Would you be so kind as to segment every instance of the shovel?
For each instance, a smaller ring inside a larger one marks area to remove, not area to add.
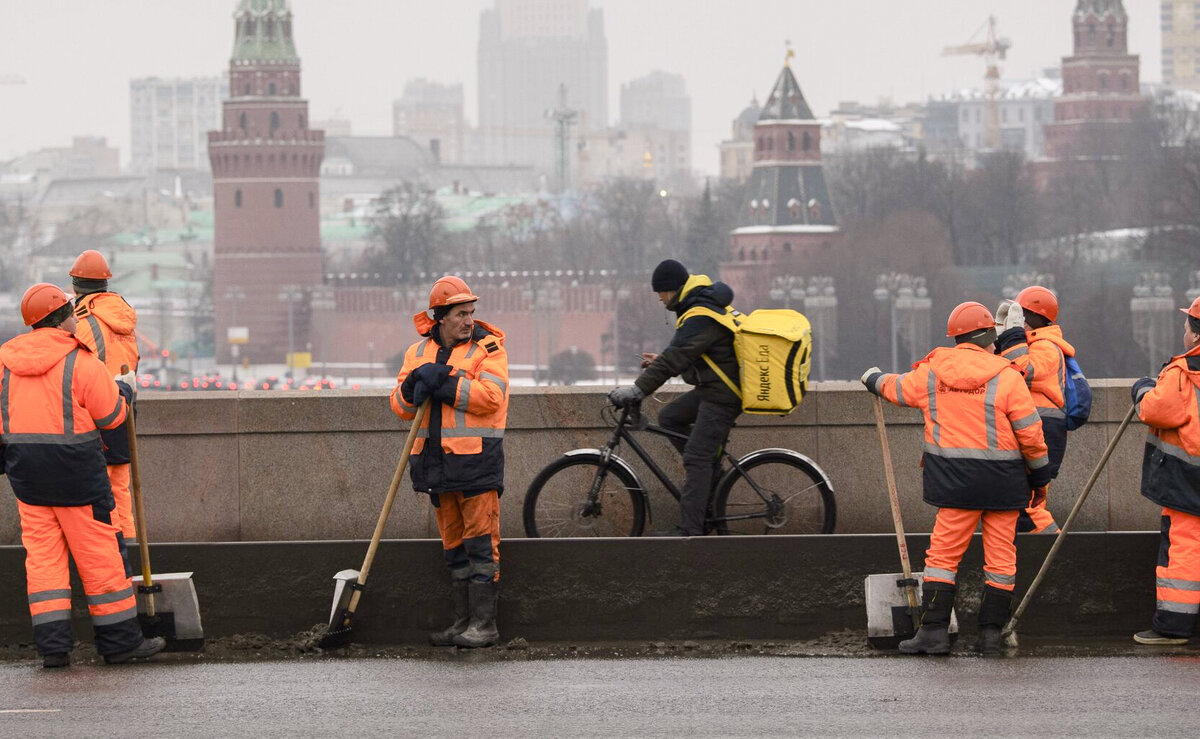
[[[197,596],[191,572],[152,574],[145,514],[144,509],[137,449],[134,412],[131,404],[126,419],[130,457],[131,489],[140,555],[141,575],[131,579],[135,588],[139,622],[145,638],[162,637],[166,640],[165,652],[202,651],[205,643]],[[130,371],[124,364],[121,368],[122,375]]]
[[[334,577],[336,583],[328,630],[319,643],[321,649],[331,649],[347,645],[352,641],[353,618],[364,590],[369,572],[419,430],[429,409],[431,401],[427,399],[418,409],[412,422],[399,460],[362,566],[361,571],[349,569],[338,572]]]
[[[1064,537],[1088,496],[1120,439],[1134,416],[1137,407],[1135,403],[1130,408],[1113,436],[1092,474],[1085,485],[1067,518],[1061,527],[1050,550],[1024,596],[1003,630],[1002,635],[1005,645],[1009,647],[1018,647],[1016,627],[1025,610],[1039,586],[1064,539]]]

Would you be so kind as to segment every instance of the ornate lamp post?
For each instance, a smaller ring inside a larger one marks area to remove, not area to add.
[[[926,286],[925,278],[904,273],[891,273],[878,275],[874,296],[880,303],[889,302],[891,311],[890,329],[892,372],[900,372],[899,352],[898,348],[901,330],[906,334],[905,338],[909,348],[909,361],[911,361],[911,347],[916,346],[918,340],[927,340],[929,333],[929,316],[931,303]]]
[[[293,378],[294,350],[295,346],[294,323],[294,311],[296,303],[303,298],[303,291],[299,285],[283,285],[280,290],[278,297],[279,301],[288,303],[288,351],[286,363],[286,377]]]

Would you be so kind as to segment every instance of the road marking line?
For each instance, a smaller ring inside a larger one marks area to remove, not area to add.
[[[0,709],[0,714],[9,714],[32,713],[47,713],[60,712],[62,709]]]

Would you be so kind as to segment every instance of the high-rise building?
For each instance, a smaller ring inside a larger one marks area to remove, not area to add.
[[[553,110],[574,110],[572,139],[589,131],[602,130],[607,126],[607,51],[602,10],[589,8],[587,0],[496,0],[494,7],[481,13],[478,55],[479,135],[484,163],[532,166],[545,173],[556,173],[574,147],[558,145]],[[560,99],[560,89],[565,91],[565,101]]]
[[[206,132],[220,125],[222,100],[228,97],[228,82],[220,77],[163,79],[155,77],[135,79],[130,82],[131,139],[131,169],[140,173],[162,170],[203,170],[209,167]]]
[[[1062,61],[1062,95],[1055,103],[1055,120],[1044,127],[1046,155],[1057,160],[1112,157],[1124,152],[1136,118],[1146,108],[1148,101],[1140,93],[1138,56],[1129,54],[1127,48],[1128,17],[1121,0],[1078,0],[1073,16],[1074,53]]]
[[[732,137],[719,143],[720,169],[720,178],[743,183],[749,178],[753,167],[754,128],[762,108],[754,96],[749,105],[732,121],[731,128]]]
[[[1200,3],[1189,0],[1163,0],[1160,4],[1161,47],[1162,80],[1166,85],[1173,88],[1200,91]]]
[[[235,48],[230,63],[230,99],[224,103],[222,129],[208,133],[208,146],[213,175],[215,227],[214,242],[214,296],[217,357],[229,362],[228,326],[249,328],[246,354],[256,363],[282,363],[288,350],[303,351],[309,341],[309,291],[322,283],[322,255],[319,228],[319,172],[324,153],[324,132],[308,128],[308,103],[300,97],[300,61],[293,42],[292,15],[285,0],[240,0],[235,15]]]
[[[622,85],[620,93],[620,124],[624,127],[644,126],[673,131],[691,131],[691,100],[687,93],[685,81],[682,75],[655,71],[647,75]]]
[[[410,137],[432,152],[437,161],[447,164],[459,164],[465,160],[464,141],[465,126],[463,89],[461,84],[442,84],[421,78],[409,81],[406,85],[402,97],[393,102],[393,135]]]

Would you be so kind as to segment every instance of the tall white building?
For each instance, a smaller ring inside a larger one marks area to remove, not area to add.
[[[162,170],[206,170],[210,167],[207,151],[207,131],[221,128],[221,103],[229,95],[227,78],[215,77],[165,79],[154,77],[131,80],[130,86],[131,134],[131,170],[141,173]]]
[[[572,141],[588,131],[602,131],[607,125],[607,51],[602,10],[589,8],[587,0],[495,0],[495,6],[481,13],[478,55],[479,135],[484,163],[532,166],[545,173],[555,173],[559,154],[552,111],[560,106],[560,87],[566,90],[565,108],[576,112],[571,131]],[[575,147],[567,146],[568,157]]]
[[[393,135],[409,137],[429,149],[438,161],[448,164],[457,164],[465,161],[464,140],[465,129],[463,88],[461,84],[443,84],[420,78],[409,81],[405,86],[402,97],[393,102]]]

